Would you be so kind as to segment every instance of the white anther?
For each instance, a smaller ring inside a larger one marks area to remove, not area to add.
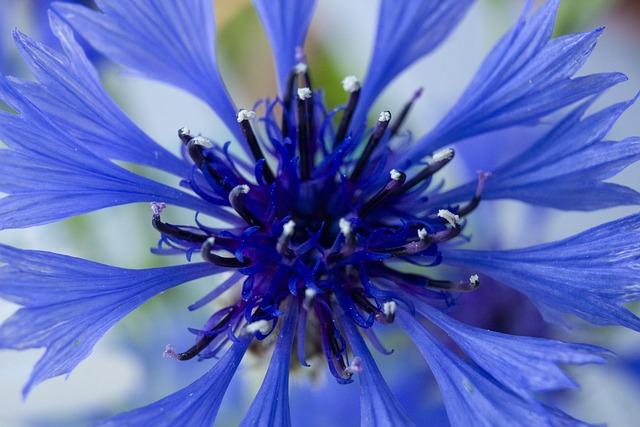
[[[454,155],[454,150],[450,148],[446,148],[435,152],[432,156],[432,160],[433,158],[434,162],[439,162],[445,160],[450,160]]]
[[[254,111],[242,109],[238,112],[237,117],[237,122],[240,123],[246,120],[251,120],[255,118],[256,114]]]
[[[191,133],[190,129],[189,128],[185,126],[185,127],[180,128],[178,132],[181,135],[190,135]]]
[[[345,369],[346,372],[352,374],[361,373],[363,369],[362,365],[362,361],[360,357],[356,356],[353,360],[351,364]]]
[[[387,122],[391,119],[391,115],[389,111],[382,111],[379,116],[378,122]]]
[[[289,220],[288,222],[284,224],[283,229],[283,236],[288,237],[290,237],[294,232],[296,223],[292,220]]]
[[[153,214],[154,217],[159,216],[166,207],[166,204],[161,202],[151,202],[150,204]]]
[[[470,284],[473,289],[477,288],[479,285],[479,276],[476,274],[474,274],[470,276],[469,280]]]
[[[301,100],[303,100],[311,98],[312,94],[312,91],[307,87],[303,87],[305,88],[299,88],[297,91],[298,98]]]
[[[421,228],[423,229],[418,230],[418,236],[420,240],[425,240],[428,236],[428,234],[425,228]]]
[[[400,179],[402,175],[401,173],[394,169],[390,171],[390,178],[396,181],[400,180]]]
[[[266,335],[271,329],[271,323],[263,319],[262,319],[251,323],[247,324],[244,329],[247,334],[253,334],[259,331],[262,335]]]
[[[209,236],[205,242],[206,245],[213,246],[215,243],[215,238],[212,236]]]
[[[387,317],[394,316],[396,311],[397,305],[394,301],[383,302],[383,311],[384,313]]]
[[[443,209],[439,210],[437,216],[444,219],[448,222],[454,227],[458,226],[460,224],[460,220],[459,216],[454,214],[447,210]]]
[[[360,89],[361,87],[359,80],[354,76],[351,76],[353,75],[345,77],[342,81],[343,89],[346,91],[351,93],[356,91]]]
[[[236,186],[233,190],[238,189],[239,192],[245,194],[249,193],[250,189],[250,187],[249,186],[245,184],[243,184]]]
[[[191,139],[191,143],[202,146],[206,148],[211,148],[212,144],[210,140],[201,136],[198,136]]]
[[[311,288],[306,287],[305,292],[305,297],[303,303],[303,308],[308,311],[310,308],[313,300],[317,294],[317,293],[318,292]]]
[[[344,236],[348,236],[352,233],[352,229],[351,222],[343,218],[342,217],[339,221],[339,227],[340,231]]]
[[[302,74],[306,73],[308,68],[306,63],[302,62],[300,62],[296,64],[294,68],[294,72],[297,74]]]
[[[162,355],[162,357],[167,358],[173,358],[178,359],[179,357],[178,353],[175,350],[172,344],[168,344],[167,346],[166,344],[165,350]]]

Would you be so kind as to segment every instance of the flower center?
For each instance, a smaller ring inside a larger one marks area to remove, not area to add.
[[[406,172],[390,168],[394,139],[408,140],[409,136],[398,136],[400,127],[420,91],[403,107],[394,124],[390,111],[383,111],[372,129],[360,139],[351,122],[362,88],[355,77],[347,77],[342,84],[350,94],[346,106],[328,113],[311,88],[306,66],[298,65],[291,74],[284,100],[263,101],[262,132],[252,125],[257,113],[243,109],[238,112],[237,119],[251,163],[229,151],[229,143],[220,146],[183,128],[177,132],[194,167],[186,183],[203,199],[233,212],[238,220],[224,228],[210,228],[196,221],[196,226],[177,226],[161,221],[162,203],[153,204],[153,226],[162,233],[159,247],[169,252],[184,251],[189,259],[197,251],[205,261],[236,271],[231,278],[195,305],[201,306],[237,283],[242,283],[236,303],[217,311],[197,334],[197,342],[185,352],[177,353],[169,347],[165,355],[182,359],[214,357],[233,335],[248,334],[262,340],[273,332],[287,300],[293,298],[300,305],[297,341],[299,360],[305,366],[309,347],[324,352],[330,370],[339,382],[348,382],[352,372],[346,353],[347,346],[336,320],[336,310],[344,310],[360,327],[369,329],[375,321],[385,324],[393,322],[397,304],[412,305],[403,295],[420,294],[447,303],[451,292],[470,291],[478,287],[477,275],[466,281],[447,281],[407,272],[402,260],[428,267],[441,262],[437,244],[456,238],[463,230],[461,219],[477,206],[486,175],[481,175],[475,197],[465,206],[453,209],[414,209],[415,203],[426,203],[425,192],[433,175],[453,159],[454,153],[450,148],[434,154],[430,162]],[[334,126],[335,116],[341,113],[340,122]]]

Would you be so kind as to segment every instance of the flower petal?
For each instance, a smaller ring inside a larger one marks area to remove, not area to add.
[[[178,2],[141,2],[133,0],[95,0],[102,13],[81,6],[62,3],[57,3],[54,8],[96,49],[107,57],[144,75],[179,87],[204,100],[213,109],[239,141],[244,141],[236,121],[236,111],[224,85],[217,66],[215,51],[215,26],[213,2],[209,0],[186,0]]]
[[[542,118],[559,109],[589,96],[599,93],[627,78],[619,73],[589,75],[575,78],[571,78],[584,63],[594,48],[602,29],[580,34],[572,34],[550,40],[558,0],[552,0],[545,4],[528,19],[524,13],[516,26],[502,38],[485,60],[466,90],[455,105],[434,130],[417,142],[402,158],[407,161],[416,158],[421,158],[438,148],[472,136],[516,125],[534,125]]]
[[[640,299],[638,251],[640,244],[640,214],[636,214],[601,225],[569,238],[556,242],[515,250],[491,251],[461,250],[442,248],[443,263],[467,267],[492,277],[528,296],[537,306],[575,315],[597,325],[619,325],[640,331],[640,319],[621,305]],[[543,312],[549,321],[553,319]]]
[[[46,351],[35,367],[31,377],[24,389],[25,396],[32,387],[47,379],[69,373],[91,353],[93,347],[106,331],[132,311],[152,297],[170,288],[195,279],[215,274],[223,270],[207,263],[141,270],[121,269],[77,258],[46,252],[21,250],[0,244],[0,262],[5,264],[0,269],[0,297],[24,306],[0,326],[0,348],[24,349],[46,347]]]
[[[18,31],[14,32],[15,42],[28,66],[38,81],[14,80],[13,85],[17,90],[66,132],[82,141],[94,153],[112,159],[147,165],[168,171],[180,176],[187,176],[189,168],[186,163],[169,152],[150,138],[131,121],[114,102],[101,84],[98,74],[76,41],[70,28],[62,22],[55,14],[51,14],[51,27],[63,46],[66,55],[60,54],[29,38]]]
[[[242,426],[280,426],[284,427],[292,425],[289,407],[289,396],[288,392],[289,382],[290,359],[296,327],[298,308],[298,302],[292,298],[284,316],[273,354],[264,380],[256,396],[240,424]]]
[[[479,366],[510,390],[526,399],[534,392],[547,391],[578,387],[556,364],[561,363],[582,364],[591,363],[603,363],[604,359],[596,354],[608,352],[604,349],[589,345],[568,343],[546,339],[508,335],[469,326],[455,320],[426,303],[417,300],[415,309],[449,334],[465,353]]]
[[[188,386],[177,392],[145,407],[117,415],[97,424],[96,427],[110,427],[147,425],[160,427],[180,425],[201,426],[209,426],[213,425],[225,393],[246,351],[251,340],[240,338],[217,362],[212,369]]]
[[[357,127],[361,124],[376,98],[392,80],[413,63],[435,49],[449,34],[461,20],[469,7],[473,4],[473,0],[442,1],[438,0],[417,1],[409,0],[383,0],[380,7],[376,37],[368,71],[361,93],[358,107],[352,123]]]
[[[640,204],[640,194],[630,188],[602,181],[617,174],[624,168],[640,159],[640,138],[629,138],[618,142],[602,140],[619,117],[636,99],[614,105],[580,120],[585,111],[592,103],[585,103],[570,113],[549,132],[538,140],[527,150],[506,164],[497,168],[484,186],[482,199],[517,199],[528,203],[568,210],[591,210],[621,205]],[[450,204],[468,199],[473,193],[477,183],[472,182],[447,192],[435,195],[430,201],[435,204]]]
[[[279,91],[282,96],[285,91],[284,86],[287,82],[288,76],[298,61],[296,57],[296,48],[303,46],[307,31],[318,0],[300,0],[293,2],[285,0],[253,0],[254,7],[257,11],[272,48],[276,67]]]
[[[361,426],[410,426],[415,425],[406,413],[392,393],[384,379],[354,322],[348,315],[341,313],[339,321],[352,348],[353,356],[360,358],[360,370],[359,374],[360,384],[360,402]]]
[[[414,318],[405,312],[399,309],[396,320],[414,342],[429,365],[441,390],[451,425],[463,427],[470,426],[498,426],[529,425],[534,426],[553,425],[551,420],[552,414],[546,411],[544,407],[533,399],[524,399],[504,388],[481,369],[464,361],[442,345]]]

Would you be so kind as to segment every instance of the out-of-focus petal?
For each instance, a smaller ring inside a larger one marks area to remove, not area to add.
[[[293,2],[286,0],[253,0],[254,7],[257,11],[272,48],[276,68],[279,91],[281,97],[286,91],[284,87],[287,81],[288,76],[298,61],[296,57],[296,49],[303,46],[307,31],[316,6],[317,0],[298,0]]]
[[[135,270],[117,268],[77,258],[42,251],[27,251],[0,245],[0,261],[4,264],[0,269],[0,295],[5,299],[23,306],[0,326],[0,348],[22,349],[46,347],[46,351],[35,367],[31,377],[24,389],[25,396],[32,387],[47,379],[69,373],[91,353],[93,347],[106,331],[132,311],[154,296],[170,288],[189,281],[221,272],[222,269],[205,263],[153,269]]]

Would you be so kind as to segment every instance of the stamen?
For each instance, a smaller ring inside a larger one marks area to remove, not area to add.
[[[288,245],[291,237],[294,234],[296,222],[292,220],[290,220],[284,224],[282,234],[279,238],[276,246],[276,250],[282,255],[287,254]]]
[[[359,212],[359,216],[361,217],[365,216],[378,206],[381,203],[399,192],[406,179],[406,174],[393,169],[390,173],[390,181],[376,194],[372,198],[365,202]]]
[[[467,215],[477,208],[481,200],[481,197],[484,185],[487,179],[493,175],[489,172],[477,171],[478,177],[478,181],[474,196],[470,202],[466,205],[461,208],[457,211],[458,216],[462,217]]]
[[[479,280],[478,275],[471,275],[468,281],[449,281],[433,279],[428,279],[426,288],[437,290],[443,290],[449,292],[470,292],[476,290],[479,286]]]
[[[335,148],[344,140],[351,121],[352,117],[357,105],[361,91],[361,84],[355,76],[347,76],[342,82],[345,91],[350,92],[350,96],[341,119],[337,132],[334,139],[333,146]]]
[[[376,252],[388,253],[394,256],[405,256],[415,254],[420,252],[424,250],[432,243],[432,236],[427,233],[426,229],[423,228],[417,231],[418,239],[409,242],[404,245],[396,247],[385,249],[376,249]]]
[[[152,219],[152,226],[161,233],[172,238],[183,241],[201,243],[207,241],[207,236],[205,235],[199,234],[186,230],[174,225],[162,222],[160,214],[167,206],[163,203],[155,203],[155,202],[150,204],[153,212]]]
[[[265,181],[270,184],[275,181],[274,175],[267,163],[254,132],[249,121],[255,118],[255,112],[242,109],[237,113],[237,122],[240,124],[241,130],[249,146],[254,159],[257,161],[264,159],[262,170]]]
[[[311,308],[311,304],[317,293],[318,292],[311,288],[306,287],[305,292],[305,297],[303,303],[303,308],[307,311]]]
[[[235,187],[231,190],[229,196],[229,200],[230,204],[235,211],[250,225],[263,227],[264,225],[261,220],[257,217],[251,212],[243,201],[247,194],[249,193],[250,189],[248,185],[243,184]]]
[[[266,320],[263,319],[250,323],[245,326],[244,330],[247,335],[252,335],[258,332],[263,335],[267,335],[271,328],[271,323]]]
[[[415,176],[412,178],[403,186],[402,193],[407,191],[427,179],[444,167],[453,159],[455,153],[453,149],[447,148],[434,153],[432,157],[433,162],[423,169]]]
[[[345,371],[350,374],[352,374],[361,373],[363,369],[362,366],[362,362],[361,358],[356,356],[353,360],[351,364],[347,367]]]
[[[343,218],[339,220],[338,226],[342,235],[344,236],[344,241],[339,251],[337,251],[337,247],[334,247],[334,252],[329,253],[326,258],[326,262],[331,263],[336,262],[345,258],[351,255],[355,251],[356,245],[356,238],[353,232],[352,226],[351,222]],[[339,242],[336,240],[336,244]]]
[[[315,154],[314,149],[315,145],[312,140],[313,134],[312,126],[313,118],[310,107],[311,103],[312,93],[308,87],[298,88],[297,95],[298,133],[298,143],[300,155],[300,169],[301,179],[305,181],[309,180],[313,167],[313,163]]]
[[[399,129],[404,122],[411,108],[415,102],[421,95],[423,91],[423,88],[419,88],[413,95],[409,102],[406,103],[399,114],[397,119],[393,127],[391,128],[390,133],[392,136],[397,134]]]
[[[383,311],[385,315],[393,321],[397,307],[397,305],[395,301],[388,301],[383,303]]]
[[[183,127],[178,130],[178,135],[181,141],[186,145],[192,138],[190,129],[187,127]]]
[[[350,179],[353,182],[357,181],[360,177],[365,167],[379,142],[381,141],[388,126],[391,118],[391,113],[388,111],[384,111],[380,113],[378,121],[368,142],[361,156],[358,160],[351,174]]]
[[[211,252],[211,249],[215,242],[215,240],[213,237],[209,237],[202,245],[201,250],[201,255],[204,260],[219,267],[238,268],[245,267],[249,265],[249,260],[245,258],[243,262],[234,257],[222,257]]]

